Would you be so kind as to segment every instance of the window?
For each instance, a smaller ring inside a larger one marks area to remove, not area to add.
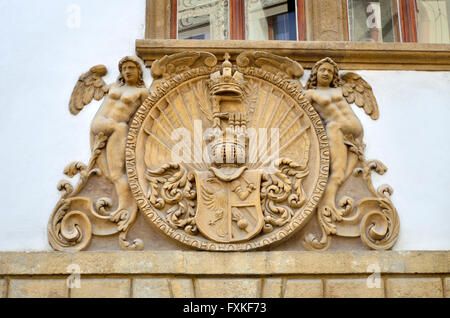
[[[215,40],[238,39],[261,40],[304,40],[304,24],[297,22],[304,21],[304,0],[172,0],[171,38],[182,39],[211,39]]]
[[[349,37],[351,41],[393,42],[447,43],[450,43],[449,32],[450,0],[347,0],[349,27]]]
[[[365,42],[395,42],[400,41],[397,5],[396,1],[388,0],[372,1],[374,0],[348,0],[349,37],[350,41]]]
[[[344,21],[344,27],[338,32],[342,35],[334,40],[346,39],[356,42],[395,42],[450,43],[450,0],[336,0],[332,3],[328,0],[171,0],[171,39],[197,39],[226,40],[230,39],[247,40],[329,40],[329,37],[324,38],[314,30],[322,29],[334,32],[329,28],[332,24],[329,15],[322,21],[322,13],[324,9],[340,11],[342,9],[344,13],[336,12],[335,20]],[[333,5],[334,9],[329,9],[329,5]]]
[[[251,0],[245,2],[245,38],[251,40],[297,40],[296,12],[295,1],[275,0],[262,1],[260,0]]]
[[[190,0],[182,0],[177,2],[177,38],[182,39],[207,39],[224,40],[229,38],[228,24],[228,1],[210,0],[198,0],[194,1]]]

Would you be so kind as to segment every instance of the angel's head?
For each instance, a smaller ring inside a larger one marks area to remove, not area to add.
[[[141,87],[145,87],[145,84],[143,80],[143,71],[140,63],[138,59],[134,57],[130,56],[126,56],[119,61],[119,68],[120,74],[117,80],[120,87],[126,84],[130,86]]]
[[[313,67],[311,71],[311,74],[306,85],[306,89],[313,89],[318,87],[316,86],[323,87],[333,87],[335,88],[340,86],[339,71],[339,67],[332,59],[327,57],[317,62]]]

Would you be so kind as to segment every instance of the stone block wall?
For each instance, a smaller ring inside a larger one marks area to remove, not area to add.
[[[85,252],[72,254],[66,253],[0,253],[0,297],[83,297],[92,298],[110,297],[189,298],[202,297],[244,298],[351,297],[377,298],[388,297],[450,297],[450,252],[265,252],[243,253],[221,253],[169,251],[165,252]]]

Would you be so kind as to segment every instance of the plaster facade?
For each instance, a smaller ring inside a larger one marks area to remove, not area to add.
[[[67,110],[71,90],[79,75],[93,65],[103,63],[111,70],[116,70],[118,60],[124,55],[135,55],[136,47],[135,40],[145,38],[145,1],[94,1],[80,0],[75,3],[71,1],[14,3],[0,2],[2,19],[0,19],[2,49],[0,62],[3,112],[0,122],[3,149],[0,161],[0,196],[2,221],[0,225],[0,295],[11,297],[18,296],[60,297],[89,296],[81,290],[72,293],[66,286],[67,266],[72,262],[63,260],[70,257],[108,259],[108,254],[89,252],[79,256],[53,253],[12,253],[7,252],[51,251],[47,238],[46,228],[49,213],[59,196],[55,186],[62,176],[62,171],[67,163],[74,160],[87,162],[89,158],[89,127],[99,104],[90,105],[74,118]],[[369,70],[354,64],[353,68],[370,83],[377,98],[380,110],[380,120],[372,121],[359,109],[354,109],[365,128],[366,156],[381,159],[390,168],[382,178],[374,178],[375,187],[387,181],[394,189],[393,197],[402,223],[398,241],[391,252],[353,258],[351,252],[343,252],[340,259],[358,262],[379,254],[382,260],[393,256],[403,258],[402,262],[392,262],[382,273],[382,290],[369,290],[367,295],[378,297],[448,296],[450,234],[447,195],[450,185],[450,172],[445,168],[449,150],[447,120],[450,116],[450,74],[445,67],[437,71],[393,70]],[[244,290],[246,297],[301,296],[302,286],[315,291],[318,297],[351,296],[368,276],[367,264],[363,269],[348,268],[342,271],[326,268],[311,273],[312,264],[322,263],[306,252],[292,251],[278,251],[270,256],[256,253],[236,254],[214,254],[215,262],[224,266],[232,259],[265,257],[263,264],[278,264],[272,272],[256,269],[249,262],[240,273],[216,270],[207,273],[205,268],[194,266],[190,271],[183,267],[176,269],[169,266],[174,255],[195,262],[199,261],[195,253],[175,251],[180,247],[160,237],[142,254],[125,253],[127,260],[120,269],[108,264],[105,271],[83,271],[87,284],[105,291],[98,296],[214,296],[210,290],[219,286],[228,293],[220,296],[236,296],[238,290]],[[126,271],[131,264],[146,264],[145,257],[157,257],[153,264],[160,264],[162,270],[136,268]],[[410,264],[418,259],[425,265],[417,269],[399,270],[404,262]],[[35,263],[56,261],[54,266],[35,268]],[[287,256],[292,263],[287,271],[280,263]],[[148,69],[143,74],[148,87],[152,80]],[[115,81],[115,71],[105,75],[108,82]],[[334,251],[320,255],[336,260]],[[311,258],[314,263],[292,266]],[[438,49],[445,55],[450,51],[449,46]],[[309,74],[307,69],[302,80],[304,85]],[[10,268],[23,263],[23,269]],[[202,252],[200,258],[210,255]],[[405,252],[421,250],[430,252]]]

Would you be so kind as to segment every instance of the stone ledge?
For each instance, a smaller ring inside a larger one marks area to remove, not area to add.
[[[184,251],[158,251],[128,252],[118,251],[116,252],[84,252],[72,253],[50,252],[0,252],[0,275],[66,275],[70,273],[67,269],[69,265],[74,264],[80,266],[81,274],[96,275],[140,274],[199,275],[257,275],[350,274],[370,274],[374,272],[374,268],[379,268],[381,274],[446,274],[450,272],[450,251],[360,251],[294,252],[290,251],[278,252],[232,252],[228,253]]]
[[[348,70],[413,70],[446,71],[450,70],[450,45],[444,44],[400,43],[377,43],[334,41],[266,41],[232,40],[223,41],[211,40],[175,40],[162,39],[158,40],[136,40],[136,54],[143,59],[146,65],[150,67],[153,61],[167,55],[188,51],[206,51],[216,54],[220,60],[226,52],[230,53],[232,59],[242,52],[248,50],[264,50],[278,55],[287,56],[299,62],[305,68],[311,68],[315,62],[327,56],[331,57],[339,64],[341,69]]]

